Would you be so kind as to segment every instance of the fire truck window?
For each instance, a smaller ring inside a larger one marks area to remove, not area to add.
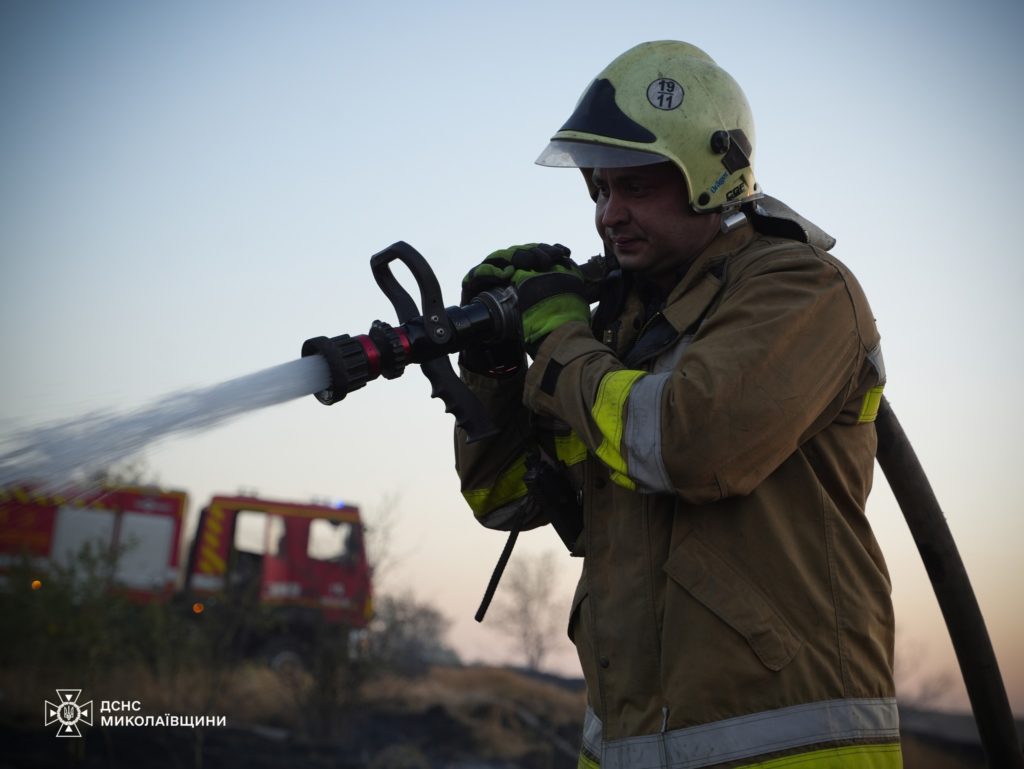
[[[234,548],[240,552],[262,555],[265,553],[265,542],[268,516],[264,513],[252,511],[242,511],[237,514],[235,525],[234,542]]]
[[[130,512],[124,512],[121,522],[119,542],[124,549],[117,563],[116,580],[132,589],[157,590],[169,581],[167,563],[176,544],[174,540],[174,522],[170,517]]]
[[[343,562],[351,560],[355,554],[353,547],[355,540],[353,534],[355,528],[351,523],[335,521],[324,519],[314,519],[311,523],[308,550],[308,556],[312,559],[327,561]]]
[[[102,556],[109,552],[113,540],[115,517],[112,511],[70,506],[62,506],[59,511],[56,523],[52,548],[54,561],[62,565],[72,564],[87,547],[93,556]]]

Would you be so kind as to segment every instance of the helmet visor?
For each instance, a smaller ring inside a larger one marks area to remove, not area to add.
[[[561,140],[552,140],[534,163],[538,165],[554,167],[599,168],[616,168],[658,164],[669,161],[667,157],[655,153],[593,143]]]

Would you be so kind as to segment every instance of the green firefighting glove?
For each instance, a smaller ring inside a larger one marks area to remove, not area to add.
[[[459,365],[473,372],[491,377],[500,377],[514,375],[524,363],[524,348],[520,339],[512,339],[464,350],[459,355]],[[465,275],[462,282],[461,305],[467,305],[477,296],[483,292],[512,285],[512,276],[514,269],[507,259],[495,256],[504,252],[494,252]]]
[[[532,244],[514,246],[493,252],[483,262],[468,273],[463,280],[462,303],[466,303],[483,291],[503,286],[513,286],[517,290],[519,310],[522,318],[523,342],[527,351],[534,355],[541,342],[550,332],[564,323],[573,320],[590,321],[589,305],[583,297],[584,284],[579,270],[569,257],[570,251],[562,245]],[[461,358],[461,363],[471,370],[479,371],[480,357],[487,357],[492,369],[496,358],[506,365],[509,361],[507,348],[503,351],[498,344],[487,351],[466,351]],[[518,360],[522,361],[522,346],[516,349]]]
[[[523,342],[528,352],[533,356],[545,337],[564,323],[577,320],[587,323],[591,320],[589,306],[584,297],[584,285],[581,273],[569,257],[571,252],[562,245],[532,244],[514,247],[497,252],[487,258],[494,266],[505,260],[512,269],[510,284],[516,288],[523,329]]]

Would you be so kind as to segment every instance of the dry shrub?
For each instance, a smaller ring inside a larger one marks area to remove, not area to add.
[[[366,704],[419,714],[440,707],[454,720],[472,732],[483,756],[497,759],[514,760],[527,754],[555,750],[568,754],[575,754],[585,703],[585,694],[511,670],[485,667],[435,667],[425,676],[412,680],[395,677],[385,677],[372,682],[364,688],[363,697]]]
[[[438,704],[463,705],[493,700],[495,692],[499,692],[502,699],[527,707],[541,709],[538,715],[551,716],[571,712],[575,718],[580,717],[585,706],[585,696],[582,691],[574,691],[544,680],[530,677],[514,670],[488,667],[434,667],[426,677],[410,680],[405,678],[385,676],[367,686],[365,694],[369,700],[401,702],[412,708]]]

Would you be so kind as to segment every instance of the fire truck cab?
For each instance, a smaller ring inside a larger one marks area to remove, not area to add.
[[[200,600],[228,597],[256,596],[260,605],[290,609],[295,618],[311,611],[330,624],[343,624],[351,628],[364,628],[372,613],[370,573],[363,544],[363,528],[357,508],[345,505],[336,506],[279,502],[244,496],[217,496],[202,510],[190,554],[185,585],[186,592]]]

